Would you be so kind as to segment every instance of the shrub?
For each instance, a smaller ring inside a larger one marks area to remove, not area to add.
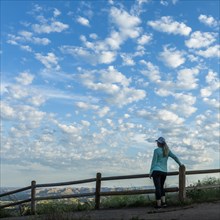
[[[148,196],[140,195],[126,195],[128,196],[123,195],[122,196],[118,196],[106,197],[101,200],[101,206],[104,208],[116,208],[129,207],[133,207],[144,206],[148,204],[146,203],[150,203],[149,197]]]
[[[207,189],[201,189],[197,187],[199,187],[212,185],[219,185],[220,183],[220,179],[219,179],[212,177],[208,177],[207,179],[206,177],[203,181],[197,180],[199,181],[190,186],[194,188],[193,189],[188,191],[187,192],[186,196],[194,202],[200,202],[218,200],[220,199],[220,189],[219,187]]]
[[[58,200],[54,201],[47,201],[39,203],[36,208],[37,212],[37,214],[41,214],[56,213],[64,213],[68,212],[77,211],[89,210],[93,208],[94,207],[93,202],[89,202],[89,201],[83,203],[77,200],[71,200],[65,201],[61,200]]]
[[[4,209],[0,209],[0,218],[8,217],[12,217],[13,215],[13,214],[10,210]]]

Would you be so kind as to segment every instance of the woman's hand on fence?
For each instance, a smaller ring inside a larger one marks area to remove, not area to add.
[[[185,167],[185,165],[184,164],[180,164],[180,167]]]

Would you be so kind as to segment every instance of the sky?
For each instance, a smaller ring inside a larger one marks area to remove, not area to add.
[[[77,0],[67,1],[1,1],[1,48],[0,52],[1,62],[1,186],[28,186],[32,180],[42,183],[60,182],[93,178],[99,171],[104,176],[112,176],[149,173],[153,151],[157,147],[155,141],[158,137],[163,136],[171,150],[189,170],[214,169],[219,168],[219,140],[219,59],[220,55],[219,36],[219,1],[209,0],[200,1],[176,0],[107,0],[81,1]],[[178,165],[170,158],[167,171],[178,171]]]

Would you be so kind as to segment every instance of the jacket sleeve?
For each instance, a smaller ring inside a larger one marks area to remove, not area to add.
[[[178,163],[180,167],[182,164],[176,155],[171,152],[173,151],[169,151],[169,156],[177,162],[175,163]]]
[[[155,149],[153,155],[153,156],[151,164],[150,172],[150,176],[153,172],[153,169],[157,161],[157,154]]]

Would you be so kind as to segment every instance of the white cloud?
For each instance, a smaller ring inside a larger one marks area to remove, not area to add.
[[[155,89],[155,92],[158,96],[165,97],[172,95],[172,92],[168,89],[162,88],[158,88],[160,89]]]
[[[29,52],[33,52],[32,48],[30,46],[26,45],[21,45],[20,48],[25,51]]]
[[[108,100],[110,103],[118,105],[120,107],[121,107],[128,104],[135,102],[137,102],[145,98],[146,96],[146,92],[143,90],[136,89],[132,88],[126,88],[128,87],[119,90],[121,91],[110,98],[108,98]]]
[[[105,41],[107,45],[109,45],[111,49],[115,50],[120,49],[120,47],[124,40],[122,35],[118,32],[114,31],[112,31],[109,37],[107,37]]]
[[[25,46],[22,44],[27,43],[31,43],[39,45],[47,45],[51,43],[51,41],[47,38],[41,38],[33,36],[33,34],[32,32],[24,31],[20,31],[18,36],[12,34],[8,34],[8,38],[9,38],[7,42],[10,44],[15,45]]]
[[[193,62],[200,62],[199,57],[191,54],[188,54],[187,56],[190,61]]]
[[[60,48],[63,53],[72,55],[74,57],[85,60],[87,62],[88,62],[92,64],[96,64],[98,62],[97,60],[97,56],[96,58],[95,54],[90,53],[87,49],[85,49],[82,47],[73,46],[63,45],[64,46],[60,46],[62,47]]]
[[[20,35],[27,39],[29,39],[33,36],[32,32],[26,31],[20,31],[19,34]]]
[[[15,76],[15,80],[18,82],[15,84],[8,84],[5,89],[6,89],[6,93],[5,94],[9,100],[19,100],[23,103],[32,104],[30,105],[38,106],[42,105],[47,99],[48,98],[46,94],[44,94],[42,90],[38,88],[31,84],[35,76],[27,72],[21,72],[16,78]]]
[[[82,125],[86,127],[88,127],[92,124],[90,122],[85,120],[81,120]]]
[[[47,45],[51,42],[50,41],[48,38],[44,38],[34,37],[32,32],[25,31],[21,31],[20,30],[19,35],[23,37],[23,40],[33,42],[31,43],[42,45]]]
[[[130,79],[126,78],[127,77],[120,72],[116,70],[113,66],[109,66],[108,69],[104,70],[103,69],[100,73],[100,80],[104,83],[117,83],[123,86],[124,87],[130,86],[129,85],[131,81]]]
[[[131,15],[129,13],[124,10],[116,8],[117,7],[112,7],[110,11],[110,16],[113,23],[117,26],[119,30],[121,35],[125,38],[129,37],[130,38],[137,38],[140,34],[141,30],[138,26],[141,22],[141,21],[137,16]]]
[[[49,53],[48,52],[46,56],[45,54],[45,56],[40,53],[35,53],[35,58],[41,62],[47,69],[51,69],[53,68],[57,70],[61,69],[60,68],[59,64],[58,63],[58,59],[54,53],[50,52]]]
[[[211,58],[218,57],[216,58],[220,57],[220,45],[214,45],[216,46],[211,46],[209,47],[205,50],[201,50],[195,51],[196,54],[206,58]]]
[[[134,66],[135,65],[135,61],[134,61],[132,56],[134,55],[123,53],[120,55],[123,60],[123,65],[128,66]]]
[[[31,131],[31,129],[35,129],[40,127],[42,121],[46,115],[46,113],[37,109],[37,108],[27,105],[20,105],[16,106],[16,121],[19,122],[19,126],[23,128],[23,129],[29,129],[28,133],[32,132]],[[22,132],[21,130],[21,134],[22,136]]]
[[[202,99],[204,100],[203,101],[207,104],[217,109],[220,109],[220,105],[219,100],[215,99],[216,98],[210,99],[206,97]]]
[[[108,3],[111,5],[115,4],[114,3],[114,1],[112,0],[108,0]]]
[[[211,87],[205,87],[207,88],[202,88],[200,91],[201,98],[202,97],[208,97],[212,95],[212,92]]]
[[[43,45],[47,45],[52,41],[48,40],[50,39],[44,38],[33,37],[31,41],[32,42],[35,44]]]
[[[152,0],[137,0],[137,1],[139,5],[150,2]]]
[[[86,87],[95,91],[101,91],[107,94],[112,95],[120,91],[120,86],[115,84],[108,83],[94,82],[95,79],[90,77],[88,74],[84,74],[80,76],[82,77],[81,78],[83,83]]]
[[[45,103],[47,98],[45,96],[36,94],[33,94],[32,96],[27,99],[27,102],[31,103],[33,105],[38,107],[42,105],[44,103]]]
[[[99,109],[99,106],[97,105],[93,105],[88,103],[82,102],[77,102],[75,103],[78,108],[85,110],[91,110],[89,109],[95,110]]]
[[[147,11],[146,10],[144,7],[144,4],[148,3],[152,0],[136,0],[134,4],[132,6],[130,12],[132,15],[136,15],[138,16],[143,13]]]
[[[210,27],[217,27],[218,25],[218,21],[213,18],[215,17],[210,16],[212,15],[208,16],[203,14],[201,14],[198,18],[200,22],[201,22],[206,25]]]
[[[220,85],[218,75],[217,73],[212,71],[211,69],[206,76],[206,81],[208,85],[208,86],[201,89],[200,91],[201,97],[208,97],[212,95],[212,93],[220,88]]]
[[[164,6],[168,6],[170,2],[170,0],[160,0],[160,4]],[[175,4],[179,1],[177,0],[171,0],[172,4],[176,5]]]
[[[39,34],[46,33],[48,34],[53,32],[57,32],[59,33],[69,28],[69,25],[63,23],[59,21],[53,21],[49,24],[34,24],[33,23],[32,28],[34,31],[35,32]]]
[[[125,118],[130,118],[130,115],[129,114],[125,114],[124,117]]]
[[[214,87],[217,87],[214,85],[218,85],[219,83],[218,73],[217,72],[213,72],[211,69],[206,76],[206,82]]]
[[[162,16],[160,20],[152,21],[148,21],[147,24],[151,26],[153,28],[158,31],[163,32],[170,34],[175,34],[175,35],[179,34],[181,35],[188,36],[190,34],[191,30],[191,28],[187,26],[183,23],[182,22],[180,23],[176,21],[175,22],[171,16]]]
[[[61,15],[61,13],[56,7],[53,12],[54,17],[56,17],[60,15]]]
[[[10,34],[8,35],[9,39],[7,40],[7,44],[8,43],[12,45],[18,45],[18,40],[20,40],[20,38],[14,35]]]
[[[163,63],[167,66],[172,68],[176,68],[185,63],[185,59],[184,54],[185,56],[184,52],[177,50],[175,49],[177,48],[169,48],[166,46],[162,49],[164,49],[163,52],[160,52],[159,57],[162,62],[163,60]]]
[[[7,87],[7,91],[9,96],[11,97],[9,98],[18,99],[23,99],[29,96],[29,93],[27,89],[23,86],[18,85],[14,84],[15,85],[11,85]]]
[[[190,48],[194,48],[198,49],[196,48],[206,47],[210,46],[212,43],[216,41],[216,34],[214,33],[208,32],[204,32],[196,31],[191,34],[190,39],[185,41],[186,46]]]
[[[154,65],[150,62],[147,62],[142,60],[142,62],[141,63],[145,65],[147,67],[146,71],[145,69],[141,71],[142,74],[148,77],[151,82],[159,82],[161,81],[160,70],[159,72],[159,67]]]
[[[218,114],[215,114],[214,111],[212,111],[208,110],[202,114],[196,116],[195,120],[197,125],[196,129],[198,133],[197,135],[200,135],[200,138],[201,136],[204,144],[205,142],[207,147],[208,146],[213,149],[215,149],[215,152],[219,152],[217,151],[219,150],[217,146],[214,145],[218,144],[214,141],[219,141],[219,129],[220,129],[219,125],[218,121],[219,122]],[[205,97],[203,101],[207,104],[211,106],[214,105],[213,107],[219,108],[219,102],[215,102],[218,100],[210,100],[206,98]],[[210,135],[213,138],[209,139]],[[199,145],[198,148],[199,150]]]
[[[145,35],[143,35],[137,40],[138,44],[143,45],[148,44],[152,39],[152,35],[151,34],[149,35],[143,34]]]
[[[173,104],[171,104],[171,109],[180,115],[183,115],[184,117],[188,117],[190,116],[197,111],[197,108],[192,105],[194,105],[196,101],[196,97],[190,94],[187,94],[177,93],[172,95],[174,95],[174,96],[177,101],[177,103]]]
[[[96,71],[96,78],[95,76],[92,72],[88,73],[81,74],[81,78],[82,82],[86,87],[95,91],[103,92],[103,93],[107,95],[106,99],[105,100],[111,104],[117,105],[117,106],[121,107],[128,104],[142,100],[146,95],[146,91],[128,87],[130,83],[130,79],[127,79],[123,74],[118,71],[112,66],[111,65],[108,69],[100,70],[98,76]]]
[[[115,26],[118,30],[117,31],[112,28],[110,35],[103,40],[99,40],[92,42],[87,41],[86,36],[81,36],[80,38],[83,43],[85,47],[73,46],[64,45],[60,48],[63,53],[71,54],[73,56],[78,59],[82,59],[87,62],[93,65],[102,64],[110,64],[116,60],[117,54],[116,50],[120,49],[120,46],[129,38],[137,38],[140,34],[142,30],[138,26],[142,21],[136,16],[129,14],[127,11],[113,7],[112,7],[110,11],[110,19]],[[129,65],[134,65],[133,59],[128,59],[124,56],[125,60],[124,64]],[[147,36],[144,36],[140,42],[144,44],[148,41]],[[97,35],[92,38],[95,40],[97,39]]]
[[[191,105],[195,104],[196,100],[196,97],[191,94],[176,93],[174,96],[178,101],[179,103],[188,104],[186,105]]]
[[[32,82],[34,78],[34,75],[31,74],[27,72],[23,72],[21,73],[20,73],[18,77],[16,77],[17,82],[21,83],[23,85],[30,85]]]
[[[112,51],[103,51],[99,54],[98,59],[98,63],[109,64],[113,62],[114,60],[115,62],[116,57],[116,53]]]
[[[89,20],[85,18],[80,16],[80,17],[77,18],[77,22],[84,26],[88,26],[89,27],[90,26],[89,21]]]
[[[100,109],[99,110],[97,113],[99,116],[99,117],[103,117],[107,114],[109,114],[107,113],[111,110],[110,109],[108,106],[106,106]]]
[[[171,124],[173,124],[171,123],[179,125],[182,124],[184,121],[184,119],[180,117],[176,114],[170,111],[163,109],[162,110],[158,110],[158,114],[157,115],[159,120],[162,120],[160,121],[165,122]]]
[[[98,38],[97,34],[93,33],[92,32],[89,36],[90,38],[96,40]]]
[[[168,2],[164,0],[160,0],[160,4],[166,6],[168,6]]]
[[[75,135],[79,133],[79,129],[77,128],[73,125],[68,125],[57,123],[57,126],[64,132],[68,134],[71,134]]]
[[[198,79],[195,77],[197,76],[199,72],[198,69],[194,68],[195,69],[180,69],[182,70],[178,71],[177,80],[177,87],[182,89],[189,90],[194,89],[198,87]]]
[[[16,113],[14,109],[7,103],[2,101],[0,101],[1,109],[1,119],[13,119],[16,115]]]
[[[84,61],[93,65],[102,64],[109,64],[115,61],[117,53],[113,51],[105,51],[94,50],[96,51],[85,49],[87,48],[72,46],[65,45],[60,48],[63,53],[72,55],[74,57],[77,59],[84,60]]]

